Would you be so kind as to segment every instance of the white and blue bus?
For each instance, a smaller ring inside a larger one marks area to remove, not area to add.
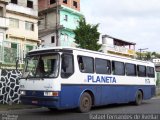
[[[144,100],[152,98],[155,94],[155,87],[156,83],[155,74],[155,68],[153,63],[146,61],[142,61],[134,59],[118,56],[113,55],[109,55],[104,53],[87,50],[80,49],[76,48],[58,47],[51,48],[42,48],[28,52],[26,58],[25,67],[22,78],[20,80],[21,102],[25,104],[29,104],[46,107],[50,109],[65,109],[78,108],[80,112],[86,112],[90,111],[91,107],[109,104],[118,103],[126,103],[133,102],[137,105],[141,104],[143,99]]]

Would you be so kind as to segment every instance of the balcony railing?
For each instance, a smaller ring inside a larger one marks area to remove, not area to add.
[[[9,3],[6,8],[8,10],[9,10],[17,12],[22,13],[33,16],[38,16],[38,10],[37,10],[30,8],[29,8],[15,4],[11,3]]]
[[[9,19],[1,17],[0,18],[0,28],[8,28],[9,24]]]
[[[114,46],[108,45],[103,45],[102,47],[102,51],[105,52],[111,52],[119,54],[129,55],[130,56],[134,56],[135,55],[135,51],[131,49],[130,49],[120,46],[112,45]]]

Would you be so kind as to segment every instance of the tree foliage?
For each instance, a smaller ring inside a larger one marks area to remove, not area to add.
[[[139,59],[146,60],[150,60],[154,58],[160,58],[160,54],[159,54],[155,52],[145,52],[139,53],[141,52],[136,52],[138,60]]]
[[[101,47],[100,43],[99,45],[98,42],[100,34],[97,29],[98,29],[99,24],[98,26],[98,24],[95,25],[87,24],[85,19],[81,19],[79,22],[79,27],[78,27],[74,30],[75,36],[75,42],[79,48],[87,49],[96,51],[100,49]]]

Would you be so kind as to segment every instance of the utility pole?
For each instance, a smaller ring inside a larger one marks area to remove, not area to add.
[[[58,24],[59,10],[59,0],[56,0],[56,46],[58,46],[59,37],[58,28]]]
[[[140,52],[140,60],[142,60],[142,54],[141,56],[142,51],[149,49],[147,48],[142,48],[144,49],[141,48],[137,50],[141,51]]]

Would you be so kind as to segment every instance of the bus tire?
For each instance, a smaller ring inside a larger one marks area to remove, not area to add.
[[[141,104],[143,99],[143,95],[141,91],[139,90],[138,89],[135,100],[135,105],[137,105],[137,106]]]
[[[85,92],[81,95],[79,106],[79,112],[84,113],[89,112],[92,106],[92,99],[89,93]]]

